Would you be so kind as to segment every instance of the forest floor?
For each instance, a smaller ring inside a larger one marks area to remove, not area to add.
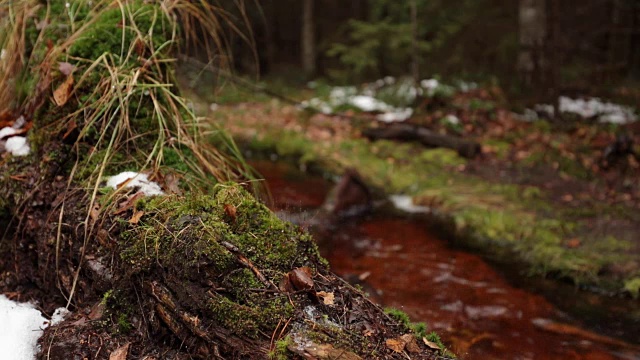
[[[546,120],[526,121],[510,110],[501,89],[493,87],[449,91],[445,96],[419,96],[414,101],[414,113],[406,122],[435,132],[475,141],[481,145],[481,154],[471,159],[461,157],[453,150],[385,140],[371,141],[362,135],[364,128],[386,126],[380,120],[380,111],[361,112],[350,106],[343,106],[339,115],[311,112],[266,95],[228,84],[216,93],[208,92],[208,87],[191,83],[195,109],[207,114],[230,132],[248,153],[287,158],[305,168],[338,175],[348,168],[355,168],[369,185],[387,195],[400,194],[411,196],[414,204],[428,207],[456,241],[497,259],[517,259],[534,273],[566,280],[583,287],[638,296],[640,287],[640,203],[639,158],[629,153],[605,155],[624,146],[616,137],[623,133],[631,143],[630,150],[639,153],[640,125],[637,121],[624,125],[599,122],[567,114],[563,120]],[[299,101],[309,100],[323,91],[316,88],[286,88],[285,93]],[[307,101],[322,108],[322,101]]]

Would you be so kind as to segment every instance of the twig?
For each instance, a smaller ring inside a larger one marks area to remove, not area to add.
[[[269,288],[274,290],[278,290],[278,288],[260,272],[258,268],[248,259],[241,253],[238,247],[226,241],[222,241],[219,243],[236,256],[237,260],[243,265],[252,270],[258,279]]]

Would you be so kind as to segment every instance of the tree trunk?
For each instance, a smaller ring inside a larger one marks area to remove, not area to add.
[[[418,17],[417,0],[411,0],[410,4],[412,29],[412,78],[416,87],[420,80],[419,67],[419,62],[418,39]]]
[[[303,0],[302,4],[303,8],[302,18],[301,47],[302,66],[304,72],[307,77],[315,76],[316,68],[315,30],[314,13],[314,0]]]
[[[544,66],[546,62],[543,49],[547,32],[547,28],[546,7],[545,0],[519,0],[519,37],[520,49],[517,62],[517,68],[524,83],[529,86],[536,84],[541,77]]]

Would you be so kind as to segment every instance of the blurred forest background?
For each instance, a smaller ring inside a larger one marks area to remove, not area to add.
[[[621,102],[634,103],[640,96],[637,90],[630,90],[640,81],[640,2],[633,0],[518,0],[409,0],[405,1],[387,0],[268,0],[237,7],[236,1],[228,0],[219,3],[238,19],[238,26],[250,25],[245,38],[230,30],[229,41],[236,72],[261,76],[286,73],[292,80],[306,80],[316,77],[323,77],[337,83],[351,83],[371,80],[385,76],[411,75],[419,79],[436,75],[475,81],[492,82],[503,88],[512,100],[553,102],[559,93],[571,96],[586,95],[612,97]]]

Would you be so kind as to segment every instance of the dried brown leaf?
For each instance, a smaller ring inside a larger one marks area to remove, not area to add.
[[[138,192],[133,195],[128,197],[125,201],[119,204],[119,209],[112,214],[117,215],[122,213],[132,208],[135,204],[137,200],[143,197],[144,197],[144,193],[140,192]]]
[[[67,130],[63,136],[63,140],[64,138],[66,140],[77,128],[77,123],[72,119],[71,121],[67,123]]]
[[[96,203],[95,203],[93,207],[90,212],[90,217],[92,221],[93,222],[97,221],[99,217],[100,211],[100,205]]]
[[[290,274],[289,278],[293,286],[296,290],[307,290],[313,288],[314,284],[311,274],[311,269],[305,266],[305,267],[296,268],[289,273]]]
[[[406,342],[400,337],[396,338],[388,339],[386,341],[386,345],[387,347],[395,352],[401,352],[405,349]]]
[[[441,350],[440,346],[437,344],[428,340],[426,337],[423,337],[422,339],[426,346],[427,345],[429,348],[434,349]]]
[[[126,360],[128,353],[130,345],[130,343],[126,343],[126,344],[120,347],[112,352],[111,353],[109,357],[109,360]]]
[[[334,302],[335,296],[333,292],[329,292],[321,291],[316,293],[317,296],[322,298],[325,305],[334,305]]]
[[[401,336],[402,340],[405,341],[406,345],[405,347],[408,352],[413,353],[419,353],[421,350],[417,343],[416,337],[412,334],[405,334]]]
[[[167,192],[171,194],[182,195],[182,191],[179,187],[179,177],[172,173],[170,173],[165,176],[164,181],[164,187],[167,191]]]
[[[569,240],[568,240],[566,244],[567,247],[570,248],[577,248],[581,246],[581,240],[577,238],[573,238]]]
[[[230,204],[225,204],[224,207],[225,214],[233,221],[235,221],[237,216],[237,212],[236,207]]]
[[[283,276],[283,277],[280,282],[278,287],[280,291],[285,292],[291,292],[293,291],[293,287],[290,280],[290,274],[288,273]]]
[[[98,301],[92,307],[88,316],[89,320],[96,320],[102,318],[106,309],[106,303],[102,301]]]
[[[138,223],[143,215],[145,214],[145,212],[140,210],[135,212],[134,213],[129,221],[129,223],[134,224],[138,224]]]
[[[66,79],[54,92],[53,96],[55,102],[57,106],[63,106],[68,100],[73,88],[74,80],[73,76],[69,75]]]

